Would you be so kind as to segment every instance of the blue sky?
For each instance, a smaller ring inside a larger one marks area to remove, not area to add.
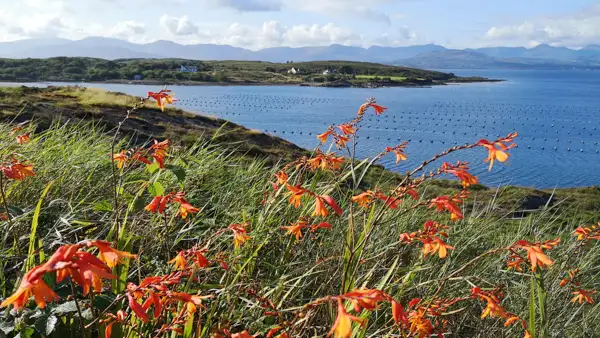
[[[367,47],[373,45],[395,46],[434,43],[453,48],[492,46],[534,46],[541,43],[578,48],[587,44],[600,44],[600,1],[596,0],[348,0],[16,0],[0,0],[0,42],[26,38],[53,37],[79,39],[89,36],[106,36],[142,43],[162,39],[185,43],[210,43],[227,44],[253,49],[282,46],[328,45],[334,43]]]

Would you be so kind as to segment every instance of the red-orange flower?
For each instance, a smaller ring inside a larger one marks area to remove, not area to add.
[[[348,135],[353,135],[355,132],[355,130],[353,126],[349,124],[343,124],[337,127],[342,131],[343,134]]]
[[[560,241],[559,239],[555,239],[555,240],[543,242],[544,243],[532,243],[525,240],[521,240],[512,245],[510,249],[512,253],[516,249],[521,249],[525,250],[527,254],[527,258],[530,262],[532,271],[535,272],[538,266],[542,268],[553,265],[554,261],[544,253],[543,249],[551,249],[557,245]]]
[[[154,140],[154,144],[150,147],[150,150],[153,150],[152,157],[155,159],[158,164],[160,168],[164,168],[164,159],[167,154],[167,153],[169,146],[169,140],[165,140],[161,142]]]
[[[246,229],[248,225],[249,225],[247,221],[246,223],[240,224],[232,224],[228,227],[234,234],[234,247],[237,248],[244,244],[250,238],[247,234],[247,229]]]
[[[346,147],[348,140],[349,142],[349,137],[341,135],[338,135],[336,138],[336,144],[338,148],[342,148]]]
[[[600,240],[600,223],[599,221],[598,226],[595,225],[587,227],[580,226],[574,231],[574,235],[577,236],[577,240],[580,241],[588,241],[591,239]]]
[[[301,199],[303,195],[308,191],[305,189],[300,185],[293,186],[289,184],[286,184],[286,188],[289,190],[291,194],[288,202],[296,208],[298,208],[301,204]]]
[[[320,196],[318,194],[315,198],[315,209],[312,216],[320,216],[325,217],[329,214],[326,204],[338,215],[342,215],[343,211],[342,210],[333,199],[331,196],[324,195]]]
[[[462,213],[460,209],[456,203],[456,200],[448,196],[440,196],[430,200],[430,204],[429,208],[435,207],[439,213],[440,212],[446,210],[451,213],[451,220],[456,220],[464,218]]]
[[[31,296],[33,296],[38,307],[43,308],[45,307],[47,302],[58,300],[59,298],[53,290],[45,283],[41,277],[44,273],[48,272],[46,266],[39,266],[34,268],[25,274],[17,291],[12,295],[1,303],[0,307],[5,307],[11,305],[13,305],[15,309],[20,309],[25,306]]]
[[[326,143],[329,136],[333,134],[333,129],[330,127],[327,131],[321,134],[317,135],[317,137],[320,141],[322,144]]]
[[[152,98],[156,101],[158,108],[159,106],[164,113],[165,104],[172,104],[177,100],[170,94],[168,94],[172,91],[164,89],[166,90],[162,90],[159,92],[148,92],[148,98]]]
[[[153,198],[153,200],[144,209],[152,213],[157,213],[162,214],[165,210],[168,199],[164,196],[157,196]]]
[[[371,107],[375,110],[376,115],[380,115],[384,113],[387,108],[376,104],[375,103],[371,103],[370,106]]]
[[[0,166],[0,169],[4,174],[7,178],[18,180],[23,180],[27,177],[32,177],[36,175],[33,170],[33,166],[30,164],[24,164],[14,159],[10,164]]]
[[[307,221],[300,219],[302,220],[299,220],[295,223],[293,223],[289,226],[285,226],[281,227],[281,229],[286,230],[288,234],[293,235],[297,238],[295,239],[299,241],[302,237],[303,236],[302,231],[307,228],[308,228],[309,224]]]
[[[247,330],[245,330],[240,333],[236,333],[231,335],[232,338],[254,338],[255,336],[250,334]]]
[[[468,163],[459,161],[456,165],[453,165],[445,162],[442,166],[442,171],[454,175],[461,180],[462,185],[465,189],[471,185],[478,183],[478,178],[469,173],[467,170],[469,170]]]
[[[360,289],[358,290],[354,290],[339,297],[345,300],[351,300],[355,312],[359,312],[363,309],[370,311],[376,310],[378,303],[388,300],[386,296],[381,290],[373,289]]]
[[[284,171],[281,171],[277,173],[276,172],[275,177],[276,177],[279,184],[283,184],[287,183],[289,178],[288,174]]]
[[[577,290],[571,293],[576,296],[570,301],[574,303],[577,302],[581,305],[584,301],[590,304],[594,304],[594,302],[593,295],[596,294],[596,291],[592,290],[577,289]]]
[[[393,152],[396,156],[396,164],[407,159],[407,155],[404,152],[404,150],[408,144],[408,142],[404,142],[404,143],[395,147],[387,147],[385,151],[387,153]]]
[[[480,140],[477,145],[484,147],[488,150],[488,157],[483,161],[490,162],[489,169],[491,171],[494,161],[497,160],[501,162],[505,162],[508,159],[509,155],[506,151],[516,146],[513,142],[518,135],[517,133],[512,133],[506,137],[498,140],[494,142],[491,142],[485,139]]]
[[[16,140],[17,144],[24,144],[30,141],[30,133],[27,133],[23,134],[16,136]]]
[[[126,259],[136,258],[138,256],[128,252],[116,250],[117,249],[112,248],[110,243],[106,241],[96,240],[94,241],[88,241],[86,246],[90,247],[94,246],[98,248],[100,252],[99,255],[99,259],[104,262],[110,267],[115,267],[119,263],[124,263]]]
[[[345,308],[342,300],[338,298],[338,302],[337,313],[338,311],[337,317],[327,337],[331,337],[333,334],[335,338],[349,338],[352,333],[352,322],[357,322],[363,325],[363,320],[355,316],[350,315]]]
[[[126,164],[128,159],[128,157],[125,151],[121,151],[120,153],[114,154],[113,155],[113,160],[117,163],[117,167],[118,169],[122,169]]]

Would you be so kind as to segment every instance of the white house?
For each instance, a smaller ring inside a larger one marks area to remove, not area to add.
[[[326,75],[335,74],[336,72],[336,70],[334,69],[332,70],[329,69],[325,70],[322,74],[322,75]]]
[[[298,68],[299,69],[293,68],[289,70],[288,73],[289,74],[295,74],[293,75],[301,73],[301,70]]]
[[[187,66],[181,65],[180,72],[191,73],[196,73],[197,71],[197,67],[195,66]]]

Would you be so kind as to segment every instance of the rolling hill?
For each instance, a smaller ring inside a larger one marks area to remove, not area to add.
[[[279,47],[262,49],[257,51],[226,45],[204,44],[184,45],[169,41],[161,40],[144,44],[137,44],[113,38],[89,37],[81,40],[71,40],[54,38],[22,40],[0,43],[0,58],[47,58],[60,56],[101,58],[110,60],[140,58],[177,58],[195,60],[230,60],[280,62],[292,61],[297,62],[338,60],[382,63],[434,69],[453,68],[504,68],[531,69],[600,68],[600,45],[591,45],[578,50],[561,47],[555,47],[543,44],[533,48],[515,47],[493,47],[474,49],[456,50],[433,44],[401,47],[391,47],[373,46],[366,48],[338,45],[307,47]]]

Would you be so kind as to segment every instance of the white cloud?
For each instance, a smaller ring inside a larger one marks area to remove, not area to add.
[[[361,44],[361,38],[351,30],[330,23],[325,25],[299,25],[290,27],[285,33],[284,36],[285,40],[292,46],[318,46],[334,44],[350,45]]]
[[[600,41],[600,3],[582,11],[565,15],[554,17],[547,17],[528,20],[519,24],[502,26],[495,26],[489,29],[486,34],[486,39],[489,44],[498,44],[525,45],[534,46],[541,43],[546,43],[557,46],[579,47]]]
[[[376,9],[381,5],[393,1],[391,0],[372,0],[370,1],[358,0],[285,0],[286,6],[298,10],[317,13],[329,16],[337,16],[342,17],[351,16],[355,18],[360,18],[376,22],[382,22],[388,24],[392,23],[390,17],[384,12]]]
[[[160,24],[167,29],[169,33],[175,36],[184,36],[195,35],[199,34],[199,29],[197,25],[190,21],[190,19],[185,15],[180,18],[170,16],[166,15],[163,15],[160,20]]]
[[[235,9],[241,11],[245,12],[266,11],[277,11],[281,10],[282,6],[281,0],[208,0],[209,4],[215,7],[227,7]]]
[[[111,36],[131,41],[136,41],[138,37],[146,33],[146,29],[144,24],[134,21],[123,21],[118,23],[109,30],[108,36]]]

